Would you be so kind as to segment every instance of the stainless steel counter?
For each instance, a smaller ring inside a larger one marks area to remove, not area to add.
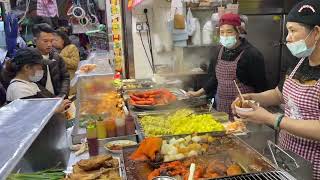
[[[277,132],[273,129],[265,125],[250,123],[248,123],[247,126],[249,133],[245,135],[238,136],[249,145],[254,148],[260,153],[264,156],[273,161],[272,155],[267,142],[268,140],[274,143],[277,136]],[[275,157],[279,166],[298,180],[312,180],[312,168],[311,163],[302,158],[296,154],[290,151],[286,150],[285,152],[289,154],[294,160],[291,159],[283,153],[279,154],[278,150],[277,152],[279,155]],[[295,166],[295,162],[299,166],[297,167]]]
[[[0,179],[5,179],[12,172],[20,171],[21,172],[31,172],[47,168],[51,168],[60,163],[60,166],[64,164],[63,160],[65,156],[69,156],[67,148],[65,121],[64,117],[58,114],[54,115],[54,111],[62,101],[62,99],[48,99],[26,100],[16,100],[0,109],[0,147],[1,151],[0,158]]]

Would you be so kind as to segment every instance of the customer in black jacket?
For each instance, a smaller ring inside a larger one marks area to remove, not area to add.
[[[42,54],[44,61],[44,76],[38,83],[49,91],[57,96],[61,97],[63,96],[67,96],[69,91],[70,85],[70,76],[68,72],[65,64],[63,60],[57,52],[53,52],[53,48],[52,44],[54,39],[54,31],[51,26],[45,23],[41,23],[34,26],[32,30],[36,47]]]

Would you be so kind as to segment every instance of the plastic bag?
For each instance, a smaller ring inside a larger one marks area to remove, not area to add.
[[[202,39],[203,44],[212,44],[213,42],[213,29],[211,21],[207,21],[204,26],[203,28]]]
[[[8,52],[7,52],[9,57],[14,57],[17,50],[17,45],[18,27],[18,19],[16,15],[12,13],[8,13],[5,17],[4,25],[5,35],[6,36],[5,38]]]
[[[192,36],[195,32],[196,28],[195,25],[195,21],[190,8],[189,7],[187,14],[187,31],[189,36]]]
[[[199,19],[195,18],[194,17],[195,23],[195,33],[192,37],[192,43],[195,45],[201,45],[201,31]]]
[[[59,16],[58,11],[57,3],[56,0],[38,0],[37,3],[37,14],[38,16],[51,17]]]
[[[219,14],[217,13],[213,13],[211,17],[212,25],[212,27],[218,27],[219,25],[219,19],[220,21]]]

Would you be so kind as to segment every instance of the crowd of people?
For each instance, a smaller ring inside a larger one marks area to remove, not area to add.
[[[65,110],[70,105],[70,101],[67,100],[69,95],[74,95],[76,91],[72,87],[70,91],[70,81],[74,76],[80,60],[80,56],[78,48],[73,44],[71,42],[65,29],[63,28],[55,30],[48,24],[44,23],[33,25],[32,31],[35,48],[31,47],[22,48],[18,50],[14,58],[6,62],[5,67],[1,69],[0,78],[0,106],[15,100],[17,99],[40,98],[49,98],[60,97],[65,99],[63,105]]]

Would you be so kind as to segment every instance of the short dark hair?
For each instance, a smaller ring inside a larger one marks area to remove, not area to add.
[[[49,33],[53,33],[55,32],[54,30],[49,24],[45,23],[39,23],[41,24],[37,24],[33,26],[32,31],[34,37],[38,37],[39,36],[41,32]]]
[[[64,43],[64,47],[71,44],[71,42],[66,32],[62,30],[57,30],[55,33],[55,34],[63,39]]]

